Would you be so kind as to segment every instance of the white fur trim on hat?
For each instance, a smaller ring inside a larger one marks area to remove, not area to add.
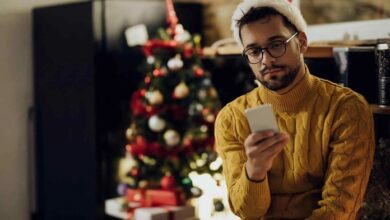
[[[294,5],[286,0],[243,0],[237,7],[233,14],[232,19],[231,29],[233,32],[233,36],[239,45],[243,46],[239,34],[239,27],[237,21],[241,19],[251,8],[265,7],[269,7],[273,8],[277,11],[283,15],[296,27],[298,31],[306,32],[307,26],[306,22],[303,17],[299,9]]]

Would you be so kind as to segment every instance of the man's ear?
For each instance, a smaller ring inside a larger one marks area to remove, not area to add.
[[[298,36],[296,37],[298,37],[299,45],[301,53],[305,53],[308,47],[308,43],[306,33],[304,32],[299,32]]]

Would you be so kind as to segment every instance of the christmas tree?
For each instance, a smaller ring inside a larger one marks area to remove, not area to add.
[[[190,35],[179,23],[174,11],[172,1],[167,1],[167,18],[168,28],[159,30],[156,38],[148,41],[142,48],[145,58],[141,68],[144,77],[137,90],[133,93],[130,105],[131,117],[129,127],[126,132],[127,139],[125,165],[121,166],[119,190],[123,195],[126,189],[157,189],[179,191],[186,199],[201,195],[201,190],[193,186],[189,174],[194,171],[200,173],[221,173],[220,163],[215,163],[217,155],[214,149],[214,121],[220,105],[216,91],[212,84],[209,72],[202,68],[202,56],[201,39],[199,35]]]

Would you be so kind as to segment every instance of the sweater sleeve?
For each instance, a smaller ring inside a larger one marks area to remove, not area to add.
[[[318,201],[319,208],[313,211],[312,215],[306,219],[313,220],[343,219],[344,220],[355,219],[358,211],[362,204],[372,166],[375,146],[375,139],[372,113],[368,105],[362,97],[355,96],[348,99],[341,105],[337,108],[331,129],[331,139],[329,147],[328,166],[325,179],[324,186],[322,190],[322,200]]]
[[[270,205],[270,193],[267,176],[262,182],[256,182],[250,181],[247,177],[245,167],[244,165],[247,160],[243,144],[245,138],[241,137],[245,130],[248,130],[247,125],[245,127],[246,119],[238,112],[234,112],[232,108],[228,105],[220,111],[216,119],[215,130],[216,146],[219,154],[223,161],[223,173],[227,184],[230,206],[233,213],[234,213],[243,219],[251,219],[264,217]]]

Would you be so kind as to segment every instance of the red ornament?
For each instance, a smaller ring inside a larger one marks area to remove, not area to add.
[[[169,173],[167,174],[163,177],[162,178],[160,182],[161,187],[166,190],[172,190],[174,189],[176,185],[176,181],[174,177]]]
[[[199,56],[203,56],[204,52],[203,54],[203,49],[199,47],[195,48],[195,51],[194,52]]]
[[[184,43],[183,50],[183,57],[186,58],[190,58],[193,54],[193,49],[191,44],[187,43],[185,45]]]
[[[151,77],[150,76],[146,76],[144,79],[144,83],[146,84],[150,84],[151,80]]]
[[[126,150],[131,153],[131,154],[135,156],[139,156],[145,154],[147,147],[144,141],[142,142],[137,141],[138,137],[136,139],[136,143],[134,143],[126,145]]]
[[[202,68],[198,67],[196,67],[194,71],[195,76],[200,77],[204,76],[204,70]]]
[[[146,90],[145,89],[141,89],[140,91],[140,95],[143,97],[145,97],[146,94]]]
[[[164,76],[165,75],[163,70],[159,68],[157,68],[153,70],[153,76],[158,77]]]
[[[138,177],[140,173],[140,171],[138,167],[133,167],[130,171],[131,176],[136,177]]]
[[[144,90],[139,90],[133,93],[130,105],[130,109],[131,109],[133,114],[136,116],[144,115],[146,112],[145,106],[143,101],[146,91]]]
[[[188,137],[186,137],[183,141],[183,147],[186,148],[191,148],[192,146],[192,139]]]

